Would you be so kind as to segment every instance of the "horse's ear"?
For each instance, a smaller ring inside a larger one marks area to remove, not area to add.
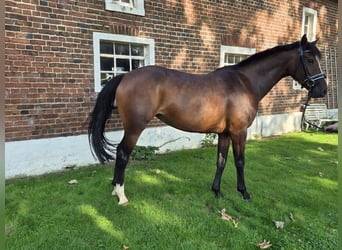
[[[319,38],[318,38],[313,42],[311,43],[316,46],[316,45],[319,40]]]
[[[302,37],[301,42],[301,46],[304,47],[308,44],[308,42],[306,34],[305,33]]]

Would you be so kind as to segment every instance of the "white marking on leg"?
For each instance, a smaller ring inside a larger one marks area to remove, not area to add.
[[[126,205],[128,202],[128,200],[126,196],[125,197],[124,188],[124,183],[121,187],[120,184],[116,184],[116,185],[113,190],[112,193],[113,196],[117,195],[119,197],[119,201],[118,205]]]

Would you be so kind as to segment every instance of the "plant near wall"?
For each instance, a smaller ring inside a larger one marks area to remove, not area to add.
[[[213,133],[207,133],[203,139],[202,139],[200,143],[202,148],[211,147],[215,146],[216,144],[216,140],[217,134]]]
[[[154,160],[156,157],[156,151],[159,150],[159,147],[151,146],[136,146],[133,151],[131,155],[131,159],[134,160]]]

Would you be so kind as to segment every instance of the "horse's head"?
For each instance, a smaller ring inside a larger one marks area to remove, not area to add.
[[[316,46],[317,40],[314,42],[308,42],[306,35],[304,35],[301,40],[299,44],[298,51],[298,62],[296,71],[294,75],[293,74],[294,79],[298,81],[302,86],[308,90],[311,97],[315,98],[319,98],[324,97],[327,93],[327,88],[326,75],[322,71],[319,61],[321,54]]]

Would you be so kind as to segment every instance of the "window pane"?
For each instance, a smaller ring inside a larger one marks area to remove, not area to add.
[[[129,59],[116,59],[116,68],[117,66],[116,70],[119,71],[130,71]]]
[[[239,58],[238,61],[235,62],[238,63],[244,60],[245,58],[246,57],[242,55],[237,57]]]
[[[116,75],[117,73],[121,74],[119,73],[124,73],[128,71],[124,69],[126,68],[122,67],[116,67]]]
[[[132,60],[132,70],[140,67],[144,66],[144,61],[142,60]]]
[[[114,62],[113,58],[106,58],[102,57],[101,56],[100,61],[101,66],[100,66],[102,71],[112,71],[114,66]]]
[[[134,3],[133,0],[120,0],[119,3],[120,5],[130,7],[134,7]]]
[[[114,74],[108,73],[101,73],[101,85],[102,85],[106,84],[109,79],[113,78]]]
[[[310,31],[310,17],[309,15],[305,15],[304,22],[304,34],[305,34],[309,35]]]
[[[305,15],[304,20],[304,24],[307,25],[308,25],[309,21],[309,15]]]
[[[107,79],[111,79],[112,78],[114,74],[112,73],[101,73],[101,79],[102,81]]]
[[[224,63],[227,64],[228,62],[228,56],[229,58],[228,54],[225,54],[224,57]]]
[[[234,56],[235,55],[228,55],[228,64],[234,64],[235,63]]]
[[[237,54],[233,54],[225,53],[224,58],[224,65],[232,65],[237,64],[246,59],[250,56],[248,55],[240,54],[242,55]]]
[[[100,53],[107,54],[113,54],[113,43],[101,41],[100,44]]]
[[[310,15],[308,17],[307,29],[307,33],[309,41],[312,41],[313,33],[313,17],[314,16]]]
[[[131,55],[134,56],[143,56],[144,54],[144,46],[142,45],[131,45]]]
[[[129,45],[127,44],[120,44],[116,43],[115,46],[115,54],[120,55],[129,55]]]

